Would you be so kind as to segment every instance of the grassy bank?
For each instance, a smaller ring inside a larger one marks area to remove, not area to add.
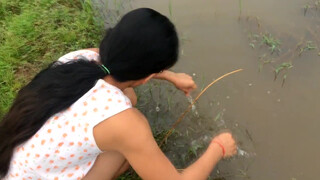
[[[2,0],[0,3],[0,92],[0,118],[8,110],[18,90],[25,84],[41,69],[67,52],[74,50],[91,47],[96,47],[103,34],[102,22],[96,19],[93,12],[90,0],[81,0],[77,1],[71,0]]]

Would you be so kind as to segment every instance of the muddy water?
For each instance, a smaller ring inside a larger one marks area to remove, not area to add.
[[[270,65],[266,65],[259,71],[259,56],[266,54],[275,59],[287,52],[295,49],[300,40],[320,42],[307,32],[308,27],[320,38],[319,21],[319,13],[308,10],[304,17],[304,5],[313,1],[295,0],[285,0],[281,1],[273,0],[266,1],[242,0],[242,13],[239,21],[239,8],[238,1],[198,1],[188,0],[171,2],[172,12],[170,16],[169,1],[134,1],[134,7],[151,7],[170,17],[176,25],[182,40],[181,54],[179,63],[173,69],[177,71],[183,71],[195,76],[199,89],[221,75],[237,68],[244,68],[243,72],[228,77],[207,91],[201,98],[196,107],[197,112],[193,111],[179,126],[166,151],[171,160],[178,166],[183,167],[192,162],[194,154],[194,149],[201,151],[201,144],[197,143],[213,135],[225,127],[233,131],[239,142],[240,148],[249,154],[248,156],[239,156],[231,160],[221,162],[213,172],[211,177],[222,177],[226,179],[283,180],[301,179],[306,180],[318,179],[320,175],[320,157],[317,152],[320,147],[319,133],[320,117],[320,58],[317,49],[304,52],[300,56],[286,57]],[[152,99],[155,103],[149,102],[149,110],[145,110],[146,114],[153,119],[157,117],[154,124],[161,125],[173,122],[186,107],[188,102],[182,94],[172,89],[165,94],[166,89],[170,89],[169,85],[161,85],[165,87],[150,87],[153,91]],[[250,41],[248,36],[252,32],[257,34],[268,32],[280,40],[283,48],[280,53],[270,55],[269,49],[258,43],[253,50],[249,45]],[[275,81],[273,67],[291,60],[293,67],[288,70],[285,82],[282,87],[282,73]],[[257,30],[250,21],[250,17],[258,19],[261,29]],[[168,102],[175,100],[170,110],[168,110]],[[175,97],[171,101],[169,95]]]
[[[185,72],[194,76],[199,88],[191,95],[195,97],[205,85],[209,84],[212,80],[227,72],[240,68],[245,70],[226,78],[209,89],[200,99],[195,108],[188,115],[178,127],[176,131],[169,139],[164,151],[177,167],[182,168],[194,161],[199,154],[206,146],[213,135],[226,128],[231,130],[237,139],[241,150],[238,156],[230,160],[221,161],[212,173],[212,178],[219,178],[231,180],[242,179],[267,180],[309,180],[320,179],[320,157],[318,153],[320,146],[319,134],[320,120],[320,58],[318,49],[308,50],[300,52],[309,40],[320,48],[319,12],[311,8],[304,14],[304,5],[313,1],[297,0],[285,0],[281,1],[273,0],[242,0],[242,12],[240,18],[238,1],[222,1],[218,0],[204,1],[185,0],[181,1],[171,1],[171,14],[169,8],[169,1],[149,0],[150,1],[133,1],[133,7],[150,7],[170,17],[175,23],[180,35],[181,44],[180,60],[173,70],[179,72]],[[140,95],[138,107],[146,114],[155,130],[167,129],[188,106],[188,100],[183,94],[167,83],[155,81],[139,89]],[[270,48],[261,43],[261,37],[268,32],[281,41],[280,52],[271,53]],[[281,71],[275,80],[275,69],[285,62],[290,62],[294,67]],[[255,34],[259,36],[257,40],[250,38]],[[271,59],[272,63],[262,63]]]

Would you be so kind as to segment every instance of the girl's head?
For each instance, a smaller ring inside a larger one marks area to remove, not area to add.
[[[105,77],[106,75],[101,69],[100,65],[92,61],[82,60],[78,60],[64,64],[54,63],[35,76],[33,80],[20,90],[16,98],[9,111],[0,122],[0,178],[6,175],[8,171],[11,158],[13,153],[13,149],[33,136],[51,116],[66,109],[86,93],[90,89],[94,86],[97,80]],[[111,71],[110,75],[116,80],[120,82],[131,81],[137,81],[148,78],[153,74],[157,73],[174,65],[177,60],[178,52],[178,40],[174,25],[167,18],[155,11],[147,8],[143,8],[132,11],[125,15],[117,25],[112,29],[108,33],[101,43],[100,48],[101,63]]]
[[[145,78],[153,73],[157,73],[172,66],[176,63],[178,56],[178,37],[174,26],[168,18],[153,10],[148,8],[140,8],[127,13],[113,29],[110,29],[106,36],[102,41],[100,45],[100,53],[101,61],[110,71],[113,78],[120,82],[131,80],[137,80]]]

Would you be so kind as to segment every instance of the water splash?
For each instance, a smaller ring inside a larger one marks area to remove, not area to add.
[[[246,151],[245,151],[242,149],[238,147],[237,150],[237,155],[242,157],[249,158],[256,156],[256,154],[254,153],[250,153]]]
[[[199,114],[196,108],[195,104],[193,104],[192,107],[192,113],[197,116],[199,115]],[[190,95],[186,97],[188,98],[187,99],[190,104],[192,104],[194,100],[193,99]]]

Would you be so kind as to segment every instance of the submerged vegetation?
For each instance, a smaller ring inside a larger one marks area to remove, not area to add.
[[[281,52],[281,50],[279,46],[281,45],[280,40],[274,38],[274,36],[273,38],[271,34],[264,34],[262,37],[262,43],[263,43],[268,46],[271,52],[272,55],[275,51],[280,52]]]
[[[240,20],[242,14],[243,4],[243,0],[239,0],[238,2],[239,10],[239,15],[238,19]]]
[[[314,41],[306,41],[305,45],[303,46],[302,44],[300,48],[299,46],[299,56],[301,56],[303,52],[317,49],[317,46],[312,42]]]
[[[289,70],[293,67],[294,61],[299,59],[302,55],[315,50],[319,51],[320,39],[319,33],[317,30],[320,24],[320,20],[318,23],[315,18],[316,23],[313,23],[305,29],[305,34],[300,37],[296,34],[285,32],[280,33],[273,29],[269,26],[263,24],[262,20],[258,17],[254,16],[247,16],[246,20],[242,21],[248,29],[249,46],[253,49],[257,50],[257,52],[263,54],[258,56],[259,64],[259,73],[267,64],[273,70],[274,74],[274,81],[281,75],[282,79],[282,86],[284,85],[286,78],[287,80]],[[304,13],[305,15],[309,8],[318,11],[320,1],[315,1],[311,4],[307,4],[305,7]],[[268,53],[264,47],[268,47]],[[320,51],[316,54],[320,55]],[[313,16],[317,16],[315,13]]]
[[[305,17],[308,14],[306,13],[310,13],[312,15],[316,15],[318,12],[318,16],[320,12],[320,1],[318,0],[314,0],[308,3],[303,6],[303,12]]]
[[[249,36],[250,41],[249,46],[253,48],[257,47],[257,45],[261,46],[264,45],[268,47],[270,51],[271,55],[272,54],[275,52],[280,53],[281,51],[281,47],[280,49],[281,44],[280,40],[272,36],[272,34],[268,33],[252,34],[252,32]]]

